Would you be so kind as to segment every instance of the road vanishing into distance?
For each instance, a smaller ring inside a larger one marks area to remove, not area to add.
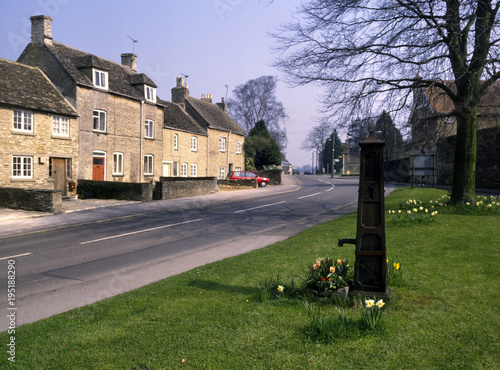
[[[357,205],[358,179],[331,179],[325,176],[293,176],[298,185],[287,191],[269,193],[264,196],[237,197],[237,191],[231,200],[217,203],[202,203],[178,209],[168,207],[168,200],[163,210],[99,222],[89,222],[75,226],[0,239],[0,271],[7,272],[9,261],[15,260],[16,308],[16,322],[18,326],[119,294],[194,268],[204,264],[260,248],[284,239],[313,226],[356,211]],[[8,300],[2,296],[0,307],[0,331],[7,331]],[[7,273],[2,276],[0,286],[3,292],[7,292]],[[255,189],[254,194],[264,189]]]

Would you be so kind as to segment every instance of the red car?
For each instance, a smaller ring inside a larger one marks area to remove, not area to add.
[[[269,184],[270,180],[269,178],[261,177],[252,172],[248,171],[235,171],[230,174],[229,178],[233,180],[244,179],[256,179],[259,186],[264,187],[268,184]]]

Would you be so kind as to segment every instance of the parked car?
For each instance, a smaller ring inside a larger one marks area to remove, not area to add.
[[[268,184],[269,184],[270,180],[269,178],[261,177],[252,172],[248,171],[232,171],[234,172],[230,173],[229,178],[234,180],[245,179],[256,179],[259,186],[264,187]]]
[[[304,175],[311,175],[312,174],[311,171],[304,171]]]
[[[293,169],[292,171],[292,175],[300,175],[300,173],[298,169]]]

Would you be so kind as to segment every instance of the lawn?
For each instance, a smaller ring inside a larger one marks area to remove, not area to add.
[[[389,260],[400,263],[401,278],[391,284],[391,298],[385,302],[379,327],[371,331],[360,326],[361,308],[357,301],[314,303],[323,319],[335,322],[340,313],[346,321],[348,330],[323,337],[312,334],[311,319],[301,298],[287,297],[262,300],[262,281],[279,282],[288,290],[294,276],[300,282],[309,267],[318,257],[346,258],[354,266],[354,246],[337,247],[338,238],[355,238],[356,216],[351,215],[314,227],[284,241],[256,251],[207,265],[128,293],[21,327],[16,329],[16,363],[10,363],[5,349],[0,359],[0,368],[121,369],[170,369],[174,368],[219,369],[330,369],[334,368],[441,369],[500,369],[500,278],[500,212],[459,213],[430,201],[440,199],[445,192],[437,189],[405,189],[395,190],[386,200],[386,210],[400,210],[408,199],[423,200],[421,213],[439,211],[430,221],[394,221],[388,212],[386,216],[387,251]],[[0,334],[0,342],[7,348],[10,336],[5,332]]]

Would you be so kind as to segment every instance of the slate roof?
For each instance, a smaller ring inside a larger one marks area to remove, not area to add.
[[[77,85],[94,88],[93,81],[86,75],[85,70],[93,67],[108,72],[108,92],[126,96],[138,100],[144,100],[143,92],[135,88],[135,85],[143,83],[153,87],[157,87],[152,80],[143,73],[139,74],[134,71],[129,67],[97,56],[57,42],[53,40],[52,45],[44,45],[54,56],[59,62],[63,68]],[[40,47],[29,44],[23,53],[29,53],[29,48]]]
[[[188,97],[185,99],[186,103],[186,109],[198,123],[205,127],[226,131],[229,131],[244,136],[245,134],[244,130],[225,112],[217,105],[198,99],[192,97]]]
[[[207,132],[178,104],[165,101],[160,101],[160,104],[164,105],[164,127],[176,129],[200,135],[207,136]]]
[[[500,115],[500,81],[491,85],[481,99],[478,110],[478,114],[483,115]],[[452,112],[454,108],[453,102],[449,97],[442,89],[434,86],[424,88],[424,90],[434,112],[442,114],[447,114]],[[456,89],[454,81],[443,81],[452,91],[456,91]]]
[[[78,116],[77,112],[71,105],[57,90],[51,82],[39,68],[29,66],[19,63],[6,60],[0,58],[0,103],[12,106],[31,110],[58,114],[68,116]]]

